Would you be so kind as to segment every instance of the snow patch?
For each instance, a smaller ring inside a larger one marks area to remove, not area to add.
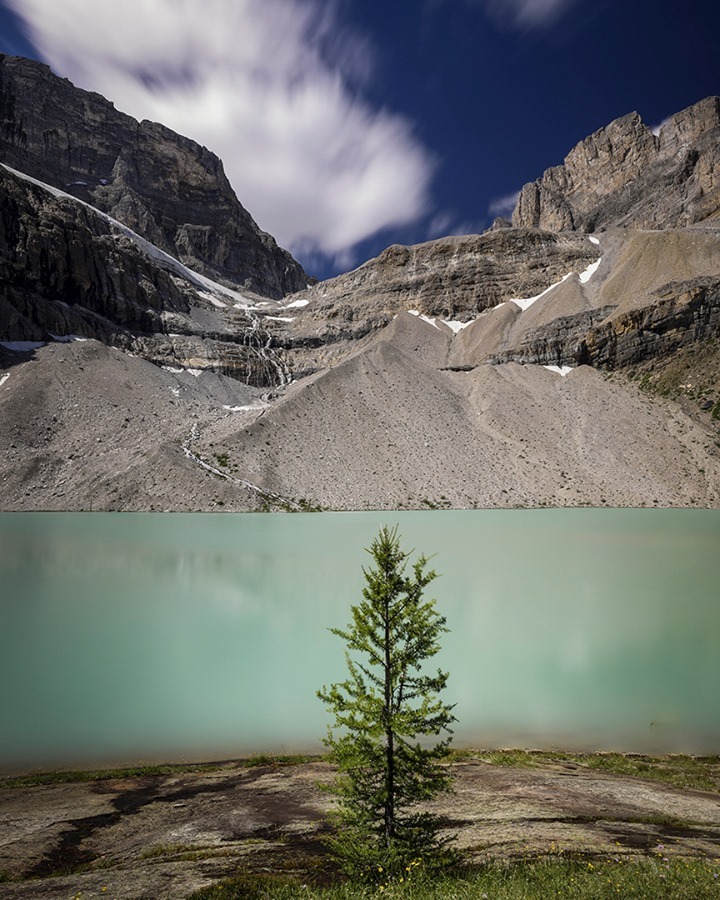
[[[300,299],[286,305],[280,308],[285,309],[300,308],[308,305],[310,301],[307,299]]]
[[[0,376],[0,387],[9,379],[10,375],[9,373]]]
[[[221,408],[231,412],[252,411],[260,411],[269,408],[269,404],[264,403],[260,404],[256,404],[237,406],[225,405]]]
[[[431,318],[427,316],[422,314],[416,310],[407,310],[408,313],[419,318],[430,325],[434,327],[439,329],[435,318]]]
[[[268,320],[274,321],[285,322],[291,322],[295,320],[295,317],[291,317],[269,316],[263,317]]]
[[[597,270],[601,262],[601,259],[599,259],[592,263],[579,275],[579,279],[582,284],[584,284],[588,282],[592,276]]]
[[[568,366],[563,366],[545,365],[543,367],[550,371],[554,372],[564,377],[571,371],[572,371],[572,367]]]
[[[477,320],[473,320],[466,322],[462,322],[451,320],[440,320],[447,326],[456,334],[470,325]]]
[[[573,273],[568,273],[558,282],[550,286],[539,294],[533,297],[524,299],[512,298],[508,301],[517,305],[523,311],[568,279]],[[494,308],[500,308],[498,307],[504,304],[500,304]]]
[[[596,245],[600,245],[600,241],[596,238],[592,236],[589,236],[589,240],[594,244]]]
[[[191,270],[174,257],[152,244],[125,225],[90,204],[0,162],[0,164],[8,171],[19,178],[43,189],[57,197],[85,207],[106,221],[114,228],[131,240],[145,255],[158,263],[163,267],[186,280],[195,288],[216,296],[220,296],[234,301],[236,308],[246,309],[251,305],[249,300],[241,294]]]
[[[75,335],[55,335],[51,333],[50,335],[53,341],[62,343],[81,342],[86,342],[89,340],[88,338]]]
[[[171,373],[176,374],[187,373],[196,377],[197,377],[203,373],[204,369],[188,368],[180,367],[162,366],[161,368]]]

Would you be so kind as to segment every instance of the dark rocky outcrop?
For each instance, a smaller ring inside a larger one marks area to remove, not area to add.
[[[586,343],[588,334],[594,326],[613,311],[613,307],[603,307],[598,309],[582,312],[572,316],[560,317],[528,334],[520,345],[495,353],[489,354],[482,362],[492,364],[512,363],[559,366],[575,366],[589,363]]]
[[[187,265],[219,281],[274,298],[305,288],[310,281],[299,264],[267,234],[262,232],[237,199],[224,172],[222,162],[207,149],[157,123],[136,120],[118,111],[102,96],[76,88],[67,80],[55,76],[47,66],[23,58],[0,55],[0,161],[40,180],[68,192],[113,216]]]
[[[261,321],[249,310],[216,307],[200,295],[193,284],[143,252],[136,242],[94,209],[69,197],[58,196],[0,167],[0,329],[0,341],[49,341],[55,336],[80,335],[131,351],[159,364],[216,371],[255,385],[275,386],[288,378],[286,364],[271,346],[273,338]]]
[[[401,311],[411,309],[428,316],[468,322],[485,310],[511,298],[535,296],[572,271],[581,271],[598,256],[598,249],[584,236],[573,234],[555,234],[534,229],[501,228],[484,234],[444,238],[412,246],[393,245],[359,268],[313,287],[292,298],[295,302],[307,301],[307,307],[298,311],[287,346],[293,348],[298,367],[316,368],[331,355],[345,355],[348,345],[384,327]]]
[[[716,218],[720,215],[720,97],[709,97],[671,117],[655,136],[636,112],[619,118],[579,143],[568,155],[562,165],[548,169],[541,178],[523,187],[512,218],[513,224],[522,227],[536,227],[551,231],[595,232],[614,227],[650,228],[682,227]]]
[[[699,278],[691,281],[668,284],[654,293],[656,302],[638,309],[624,312],[589,330],[578,350],[577,362],[600,368],[613,369],[633,366],[648,359],[665,357],[682,348],[720,335],[720,279]]]

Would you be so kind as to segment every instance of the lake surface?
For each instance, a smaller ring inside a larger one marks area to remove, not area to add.
[[[434,556],[431,564],[440,574],[431,593],[451,629],[435,662],[451,672],[446,700],[457,703],[455,741],[458,746],[519,746],[703,752],[720,750],[720,592],[718,585],[720,510],[588,510],[470,511],[294,514],[0,514],[0,763],[4,768],[158,758],[223,758],[249,752],[317,749],[330,721],[315,689],[345,676],[344,645],[326,629],[348,624],[350,604],[359,601],[366,551],[382,524],[399,525],[403,547]]]

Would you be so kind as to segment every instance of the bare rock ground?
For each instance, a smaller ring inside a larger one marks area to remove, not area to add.
[[[584,366],[563,377],[540,366],[479,366],[468,372],[441,371],[424,362],[433,350],[420,342],[415,351],[401,348],[395,340],[379,341],[290,394],[250,427],[227,432],[209,430],[207,440],[222,441],[230,460],[250,480],[264,484],[281,494],[292,493],[333,508],[420,508],[434,504],[460,508],[540,505],[571,506],[713,505],[717,503],[720,471],[712,432],[691,421],[674,406],[645,395],[621,377],[611,378]]]
[[[188,458],[183,450],[200,431],[223,417],[253,416],[264,408],[261,391],[208,371],[196,378],[188,372],[172,372],[95,341],[51,344],[23,354],[7,354],[0,361],[0,489],[3,509],[89,510],[205,510],[215,508],[225,495],[226,483]],[[250,407],[251,411],[229,412],[240,407]]]
[[[109,896],[121,900],[180,898],[213,881],[244,871],[275,871],[322,879],[329,866],[320,838],[327,827],[328,797],[317,785],[333,776],[329,764],[320,761],[283,768],[265,766],[249,769],[230,764],[211,772],[25,787],[0,785],[0,868],[6,878],[22,879],[0,885],[3,900],[55,900],[81,895],[84,900]],[[659,851],[667,855],[720,857],[720,794],[683,790],[646,780],[593,771],[563,760],[534,769],[504,768],[477,761],[454,763],[455,793],[435,802],[434,811],[444,818],[447,830],[469,861],[567,853],[595,856],[627,856]]]
[[[564,377],[539,365],[478,365],[466,371],[449,370],[445,364],[454,338],[451,331],[404,313],[342,362],[292,385],[282,394],[265,393],[214,373],[173,372],[94,341],[50,344],[23,355],[7,353],[0,359],[0,498],[3,510],[244,510],[314,506],[339,509],[447,507],[604,506],[718,506],[720,502],[720,462],[718,424],[707,409],[691,415],[671,399],[646,393],[621,373],[607,374],[582,365]]]

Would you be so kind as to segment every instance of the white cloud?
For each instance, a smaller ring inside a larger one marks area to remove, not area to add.
[[[448,212],[439,211],[436,215],[431,218],[427,226],[425,239],[430,240],[442,237],[472,235],[478,235],[484,232],[489,223],[483,219],[477,220],[460,219],[455,215]]]
[[[672,117],[668,117],[663,120],[658,124],[649,128],[654,136],[659,137],[661,129],[669,122]]]
[[[361,96],[362,85],[372,76],[373,58],[364,39],[341,26],[334,2],[315,0],[122,0],[5,0],[26,23],[36,48],[53,69],[83,87],[100,92],[132,116],[159,121],[209,147],[223,159],[227,173],[240,199],[262,227],[289,248],[313,249],[340,259],[355,244],[379,230],[415,222],[426,210],[434,160],[413,134],[412,124],[401,116],[371,107]]]
[[[489,214],[493,216],[508,217],[511,215],[515,208],[520,192],[516,192],[493,199],[490,203],[488,209]]]
[[[553,22],[558,18],[578,0],[479,0],[487,7],[488,11],[496,21],[515,28],[528,29],[542,27]]]
[[[430,220],[427,227],[426,236],[428,240],[444,236],[450,233],[450,230],[454,220],[453,216],[450,213],[441,211],[435,214]]]

